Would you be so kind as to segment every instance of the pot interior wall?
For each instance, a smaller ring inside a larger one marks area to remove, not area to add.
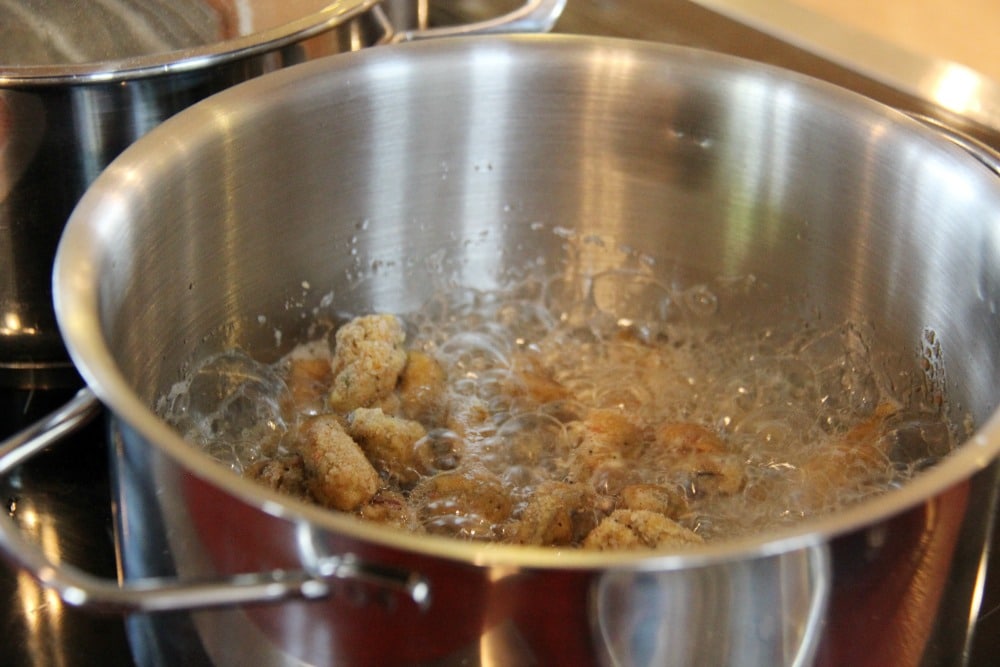
[[[298,66],[237,87],[180,114],[134,147],[102,177],[75,226],[90,225],[98,255],[102,325],[115,361],[141,397],[152,405],[195,356],[234,345],[273,360],[303,335],[315,309],[336,313],[414,310],[447,281],[476,288],[494,286],[519,269],[540,264],[569,276],[624,267],[672,285],[713,284],[721,279],[755,277],[768,300],[722,304],[760,322],[794,313],[834,321],[853,319],[871,324],[875,347],[893,364],[916,368],[922,355],[943,367],[953,401],[981,423],[995,409],[1000,363],[996,297],[1000,292],[1000,186],[988,169],[915,122],[841,91],[777,71],[704,54],[667,48],[547,39],[461,40],[384,49]]]

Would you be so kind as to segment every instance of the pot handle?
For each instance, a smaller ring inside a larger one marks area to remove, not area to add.
[[[483,34],[528,32],[541,33],[550,31],[563,11],[567,0],[527,0],[521,7],[506,14],[486,20],[460,25],[402,31],[394,36],[393,42],[413,41],[421,39]]]
[[[124,584],[94,576],[66,563],[54,562],[38,547],[22,535],[9,512],[0,512],[0,551],[14,564],[30,573],[44,586],[57,592],[63,601],[74,606],[114,612],[146,612],[186,610],[298,599],[317,599],[330,595],[332,581],[346,579],[366,583],[405,595],[422,609],[428,606],[430,598],[428,583],[417,574],[362,562],[350,554],[326,555],[311,549],[300,550],[304,562],[302,571],[277,570],[262,573],[240,574],[211,581],[191,583],[164,578],[150,578]],[[88,423],[102,411],[102,405],[92,392],[85,388],[63,407],[0,444],[0,476],[10,473],[15,467]]]

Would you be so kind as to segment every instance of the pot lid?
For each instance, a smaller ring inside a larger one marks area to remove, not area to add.
[[[149,0],[0,0],[0,82],[43,82],[47,80],[104,81],[197,68],[275,48],[307,38],[341,24],[377,4],[380,0]]]

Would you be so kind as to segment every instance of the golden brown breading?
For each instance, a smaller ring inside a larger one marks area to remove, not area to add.
[[[334,415],[320,415],[309,419],[302,425],[298,447],[304,463],[308,488],[317,501],[326,506],[345,511],[353,511],[373,497],[380,487],[380,480],[378,474],[358,445],[344,430]]]
[[[427,475],[450,470],[457,468],[465,455],[466,441],[458,434],[447,429],[433,429],[423,438],[414,444],[415,463],[418,470]]]
[[[371,521],[415,531],[419,529],[419,524],[415,511],[401,493],[388,489],[381,489],[369,502],[361,506],[358,513],[361,518]]]
[[[671,422],[658,425],[654,431],[654,445],[646,455],[651,464],[659,469],[672,472],[672,476],[685,487],[691,496],[698,497],[709,495],[732,495],[741,491],[745,484],[745,469],[737,457],[727,453],[725,443],[718,435],[701,425],[681,422]]]
[[[399,319],[391,315],[369,315],[356,318],[340,327],[335,334],[335,345],[332,367],[334,376],[328,400],[331,409],[347,412],[358,407],[371,406],[392,393],[406,362],[406,353],[402,346],[405,340],[405,333]]]
[[[428,426],[433,427],[444,425],[447,413],[447,406],[444,400],[447,376],[440,364],[431,355],[419,350],[411,350],[408,354],[407,362],[400,378],[398,390],[402,413],[406,418],[416,420]]]
[[[244,470],[244,476],[259,482],[272,489],[301,499],[307,499],[308,493],[304,463],[301,455],[295,453],[272,458],[261,459]]]
[[[746,482],[745,468],[736,457],[729,455],[719,455],[704,453],[691,453],[677,460],[674,468],[685,476],[687,492],[694,497],[721,495],[726,496],[734,495],[742,491]]]
[[[693,509],[712,517],[715,496],[735,496],[720,505],[753,501],[752,495],[787,499],[788,511],[804,514],[840,506],[846,493],[864,494],[891,479],[886,421],[898,408],[880,404],[870,418],[818,445],[814,454],[801,447],[780,456],[781,466],[802,473],[795,488],[762,483],[741,448],[750,446],[743,431],[725,432],[685,421],[688,372],[672,356],[672,342],[630,327],[608,338],[597,336],[508,345],[471,365],[416,349],[406,351],[404,324],[392,314],[357,317],[337,330],[333,347],[325,337],[298,347],[283,361],[288,392],[280,398],[289,427],[254,443],[268,459],[247,467],[246,475],[277,490],[378,522],[417,532],[528,545],[606,549],[667,548],[702,543],[702,536],[684,527],[692,524]],[[711,540],[723,531],[707,519],[698,529]],[[285,457],[283,447],[297,436],[297,453]]]
[[[541,405],[555,401],[562,400],[570,397],[570,392],[560,383],[553,378],[549,370],[545,368],[535,357],[524,354],[518,354],[513,357],[511,376],[503,385],[504,392],[513,397],[522,397],[534,405]]]
[[[719,436],[705,427],[697,424],[685,422],[667,422],[657,426],[654,432],[654,439],[657,447],[669,449],[681,453],[705,452],[710,453],[724,453],[725,445]]]
[[[877,406],[871,417],[858,423],[847,432],[822,448],[801,466],[804,481],[801,494],[804,510],[811,511],[822,509],[825,505],[834,503],[838,494],[857,485],[882,481],[891,474],[890,462],[886,445],[882,439],[888,419],[896,413],[897,408],[888,402]]]
[[[600,518],[597,494],[587,485],[548,481],[540,484],[531,497],[523,513],[513,526],[508,527],[509,542],[526,545],[559,546],[578,544],[597,524]]]
[[[332,370],[329,359],[320,357],[295,357],[290,359],[286,375],[286,383],[289,389],[292,404],[295,410],[302,413],[317,412],[323,407],[325,396],[329,390],[332,379]]]
[[[405,486],[414,483],[420,475],[419,464],[414,444],[426,435],[424,427],[418,422],[386,415],[381,408],[357,408],[348,415],[347,432],[361,448],[377,469]]]
[[[642,442],[642,430],[619,411],[607,409],[592,410],[581,424],[573,425],[580,439],[570,455],[570,478],[574,481],[590,483],[601,493],[616,494],[628,473],[627,461],[634,458]]]
[[[430,532],[480,539],[494,539],[499,528],[509,517],[512,507],[511,500],[498,477],[483,469],[477,468],[466,471],[444,472],[422,480],[411,492],[411,498],[419,508],[419,516],[426,529]]]
[[[386,396],[382,397],[373,404],[368,407],[381,409],[386,415],[398,416],[401,412],[401,401],[398,392],[394,391]]]
[[[653,511],[675,519],[681,516],[687,509],[687,501],[681,489],[652,484],[632,484],[623,488],[618,497],[616,506],[621,509]]]
[[[462,397],[451,402],[448,409],[446,428],[453,431],[466,438],[492,428],[491,412],[488,405],[483,400],[476,397]]]
[[[609,409],[599,409],[589,412],[584,421],[584,425],[589,433],[597,440],[607,446],[624,451],[635,446],[640,443],[642,436],[641,429],[625,415],[617,410]]]
[[[616,510],[602,521],[597,527],[588,534],[583,543],[584,548],[602,550],[647,549],[662,549],[672,547],[681,547],[702,544],[703,540],[700,536],[663,515],[656,512],[641,510]]]

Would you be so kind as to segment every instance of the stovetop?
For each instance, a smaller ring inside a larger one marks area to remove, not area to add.
[[[1000,149],[1000,133],[995,128],[972,124],[964,127],[963,119],[936,111],[926,100],[810,52],[685,0],[569,0],[557,31],[641,38],[712,49],[787,67],[847,87],[894,106],[938,116]],[[22,529],[41,544],[50,558],[64,560],[98,576],[114,578],[117,573],[112,531],[112,504],[103,424],[98,421],[70,440],[31,461],[0,482],[0,498]],[[122,618],[70,608],[28,576],[0,562],[0,667],[43,666],[74,667],[134,667]],[[986,667],[1000,651],[1000,540],[995,537],[986,589],[970,667]],[[65,402],[74,392],[69,389],[60,391],[0,390],[0,439]],[[441,12],[442,22],[475,19],[490,4],[471,0],[465,13],[456,9]]]
[[[0,499],[21,530],[42,546],[45,553],[54,560],[72,563],[93,574],[113,579],[116,575],[106,441],[102,421],[97,420],[71,439],[27,462],[0,483]],[[16,572],[0,561],[0,665],[5,667],[32,666],[74,667],[78,666],[129,667],[133,665],[121,617],[100,615],[70,607],[28,575]],[[0,439],[11,435],[14,430],[48,414],[70,398],[72,390],[51,391],[6,390],[0,393]]]

